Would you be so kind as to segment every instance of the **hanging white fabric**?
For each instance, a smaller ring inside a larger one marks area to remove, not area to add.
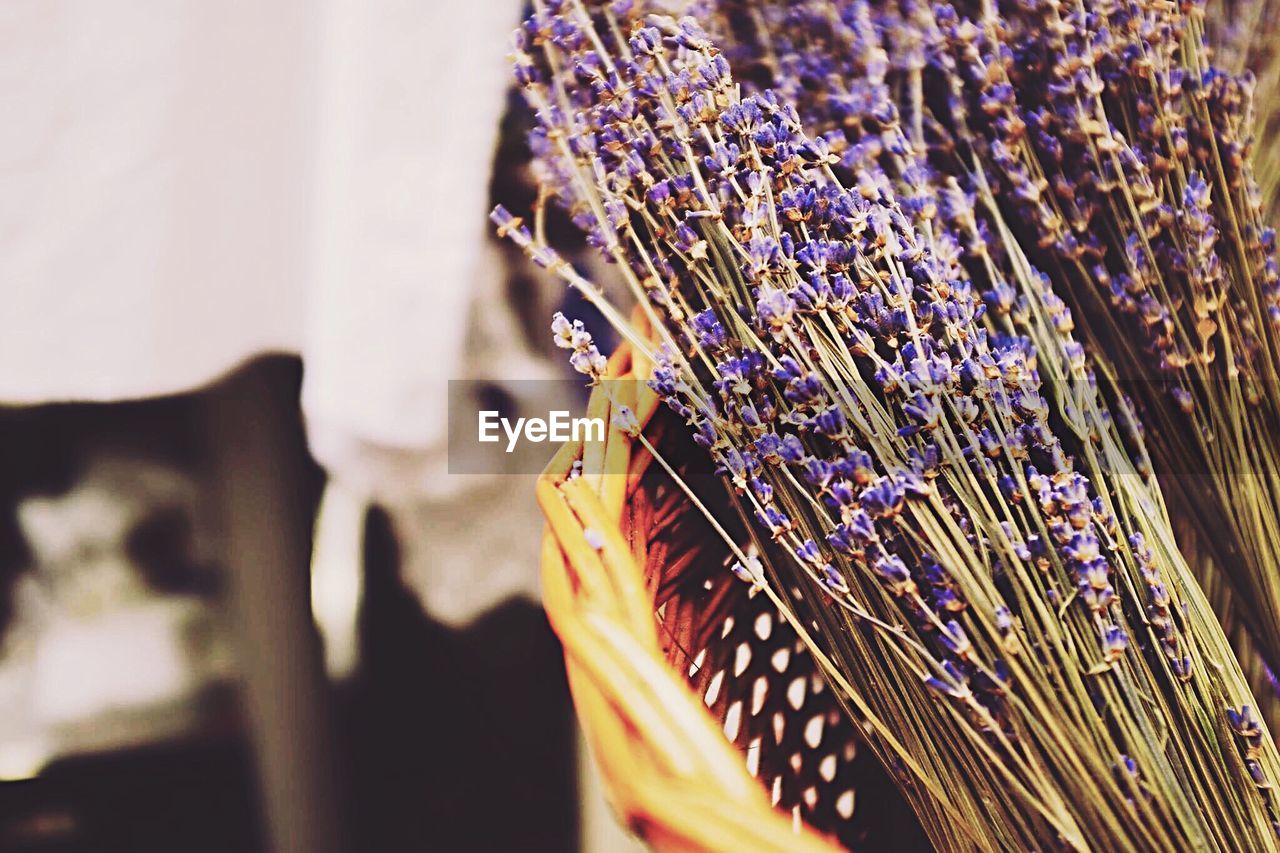
[[[0,401],[8,403],[135,398],[191,390],[265,351],[303,352],[306,369],[304,402],[317,455],[334,471],[378,492],[400,467],[382,464],[383,453],[411,457],[438,448],[444,436],[445,381],[458,375],[466,323],[485,235],[488,175],[507,86],[505,50],[519,13],[519,0],[474,0],[465,4],[394,0],[281,0],[269,4],[194,0],[13,0],[0,13],[0,277],[6,297],[0,316]]]

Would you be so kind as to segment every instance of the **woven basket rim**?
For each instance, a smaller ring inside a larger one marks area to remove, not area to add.
[[[771,805],[764,789],[748,772],[744,758],[728,741],[695,692],[670,667],[659,645],[653,599],[620,525],[624,507],[652,458],[645,446],[612,422],[614,406],[628,406],[644,430],[658,406],[657,396],[641,382],[611,382],[592,391],[587,414],[608,423],[604,444],[572,442],[563,446],[537,480],[537,497],[547,522],[541,560],[544,609],[563,646],[568,679],[580,722],[612,807],[625,824],[658,850],[772,851],[782,849],[807,853],[844,849]],[[643,356],[624,343],[610,359],[606,379],[643,379],[651,372]],[[575,463],[581,461],[580,476],[569,477]]]

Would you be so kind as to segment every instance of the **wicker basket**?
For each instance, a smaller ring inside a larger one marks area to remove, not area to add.
[[[723,568],[726,549],[646,448],[611,422],[611,407],[624,404],[634,411],[648,440],[669,460],[668,449],[687,439],[650,391],[638,382],[609,382],[610,395],[598,388],[590,400],[588,415],[607,419],[607,441],[565,445],[538,482],[538,498],[548,524],[541,554],[545,609],[564,647],[568,676],[576,707],[615,812],[643,839],[660,850],[827,851],[868,842],[868,821],[892,832],[894,850],[921,846],[915,820],[868,749],[857,749],[858,729],[843,715],[794,635],[766,599]],[[610,360],[609,379],[646,378],[649,368],[625,346]],[[855,785],[858,793],[858,819],[851,819]]]

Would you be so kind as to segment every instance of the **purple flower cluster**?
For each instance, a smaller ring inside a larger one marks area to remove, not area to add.
[[[1210,376],[1226,364],[1229,383],[1210,378],[1210,387],[1238,388],[1248,402],[1261,401],[1249,375],[1266,376],[1275,358],[1261,354],[1274,316],[1274,231],[1258,226],[1247,152],[1246,82],[1206,67],[1194,73],[1195,18],[1169,8],[1055,3],[1002,7],[997,16],[965,4],[761,3],[762,31],[729,50],[744,64],[769,59],[772,85],[796,102],[802,120],[846,152],[839,173],[866,185],[867,173],[888,175],[957,277],[969,276],[996,318],[1014,333],[1028,336],[1028,361],[1053,359],[1076,388],[1060,403],[1060,416],[1130,454],[1136,472],[1151,471],[1131,402],[1114,388],[1109,402],[1098,390],[1069,308],[1054,286],[1091,308],[1098,306],[1072,289],[1101,292],[1115,312],[1103,310],[1085,331],[1104,358],[1114,357],[1115,345],[1145,339],[1152,362],[1113,362],[1127,376],[1158,366],[1169,383],[1171,407],[1192,414]],[[1170,606],[1169,593],[1142,534],[1144,518],[1129,526],[1130,546],[1121,557],[1146,591],[1150,649],[1161,651],[1178,678],[1190,678],[1192,662]],[[1089,581],[1099,575],[1080,565],[1083,598],[1091,604],[1106,599],[1110,591]],[[1244,249],[1225,244],[1220,230],[1238,222]],[[1216,360],[1214,341],[1230,340],[1233,360]],[[1220,424],[1173,429],[1211,436],[1223,432]],[[1259,538],[1242,547],[1246,555],[1268,554]],[[1242,574],[1246,600],[1259,599],[1248,573]],[[1052,278],[1030,266],[1031,260],[1055,272]],[[1160,397],[1146,396],[1143,405],[1161,407]],[[1271,442],[1267,429],[1250,440]],[[1257,293],[1261,313],[1246,304]]]
[[[595,383],[601,379],[607,366],[607,361],[597,348],[591,334],[587,332],[581,321],[576,320],[571,322],[561,313],[557,312],[554,316],[551,328],[556,346],[571,351],[569,359],[570,364],[577,372],[587,376]]]
[[[1069,308],[1025,256],[1010,251],[979,198],[1012,192],[1048,259],[1100,260],[1078,245],[1115,182],[1141,208],[1159,192],[1135,178],[1142,163],[1106,141],[1120,135],[1113,127],[1061,142],[1063,166],[1080,183],[1093,168],[1093,190],[1073,193],[1070,218],[1045,199],[1066,196],[1017,152],[1033,133],[1066,140],[1052,111],[1106,83],[1118,70],[1068,62],[1029,119],[1011,65],[1041,58],[1015,52],[990,21],[980,26],[951,6],[877,8],[863,2],[764,4],[764,23],[777,25],[768,55],[778,88],[744,95],[724,56],[694,20],[654,19],[629,27],[617,10],[591,10],[574,0],[542,0],[518,36],[515,69],[539,123],[530,140],[544,186],[630,286],[658,337],[651,385],[714,460],[797,592],[799,615],[846,662],[845,675],[890,702],[883,686],[911,673],[941,700],[934,722],[963,720],[1032,787],[1044,781],[1027,767],[1056,759],[1039,715],[1060,693],[1084,696],[1112,721],[1105,767],[1132,766],[1128,778],[1100,777],[1121,802],[1139,774],[1173,776],[1166,759],[1135,740],[1151,713],[1141,694],[1180,690],[1195,669],[1157,557],[1073,456],[1089,453],[1088,472],[1110,470],[1093,458],[1090,434],[1118,432],[1099,399]],[[940,71],[948,74],[943,119],[980,127],[962,136],[921,109],[902,111],[895,93]],[[1215,226],[1187,215],[1181,262],[1205,275],[1218,269]],[[1128,252],[1120,289],[1141,302],[1138,281],[1167,260],[1140,240]],[[1033,40],[1050,38],[1052,9],[1032,2],[1018,31]],[[558,317],[556,335],[588,365],[599,355],[574,325]],[[537,261],[554,268],[558,262],[499,210],[494,217]],[[972,155],[992,176],[942,165]],[[757,585],[766,573],[739,565],[734,572]],[[1177,148],[1176,127],[1148,130]],[[823,130],[808,136],[794,103]],[[1078,829],[1046,818],[1065,839]],[[1041,366],[1061,385],[1044,386]],[[876,635],[876,646],[850,637]]]
[[[927,211],[900,203],[892,180],[866,154],[858,187],[846,190],[831,170],[851,155],[837,137],[807,138],[792,107],[770,92],[739,99],[723,59],[693,22],[637,29],[628,41],[602,54],[589,18],[550,6],[526,24],[523,44],[551,44],[557,63],[572,71],[574,88],[543,85],[551,71],[527,56],[517,60],[539,112],[538,151],[549,186],[596,245],[626,269],[663,313],[672,344],[660,351],[653,386],[717,460],[769,536],[787,549],[814,584],[855,613],[864,611],[852,575],[874,578],[934,650],[929,684],[944,682],[979,716],[993,721],[1001,714],[1003,660],[981,661],[956,619],[971,603],[916,530],[921,518],[954,526],[973,553],[984,553],[1005,572],[1044,571],[1060,602],[1072,593],[1098,616],[1096,642],[1103,657],[1116,656],[1119,616],[1108,557],[1094,525],[1100,510],[1048,424],[1048,409],[1023,340],[991,336],[980,321],[987,308],[964,278],[927,248],[913,220]],[[977,501],[1013,504],[1018,519],[974,515]],[[921,189],[927,184],[924,164],[915,164]]]

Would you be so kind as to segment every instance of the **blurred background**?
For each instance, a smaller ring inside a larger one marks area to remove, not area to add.
[[[536,602],[540,523],[529,477],[449,474],[447,382],[463,378],[505,412],[521,413],[520,381],[565,376],[545,329],[563,295],[490,237],[485,216],[495,199],[526,208],[533,197],[522,137],[527,118],[510,90],[504,53],[522,12],[520,0],[268,0],[5,0],[0,3],[0,386],[0,851],[245,851],[251,853],[444,850],[615,851],[634,845],[607,815],[580,747],[558,646]]]

